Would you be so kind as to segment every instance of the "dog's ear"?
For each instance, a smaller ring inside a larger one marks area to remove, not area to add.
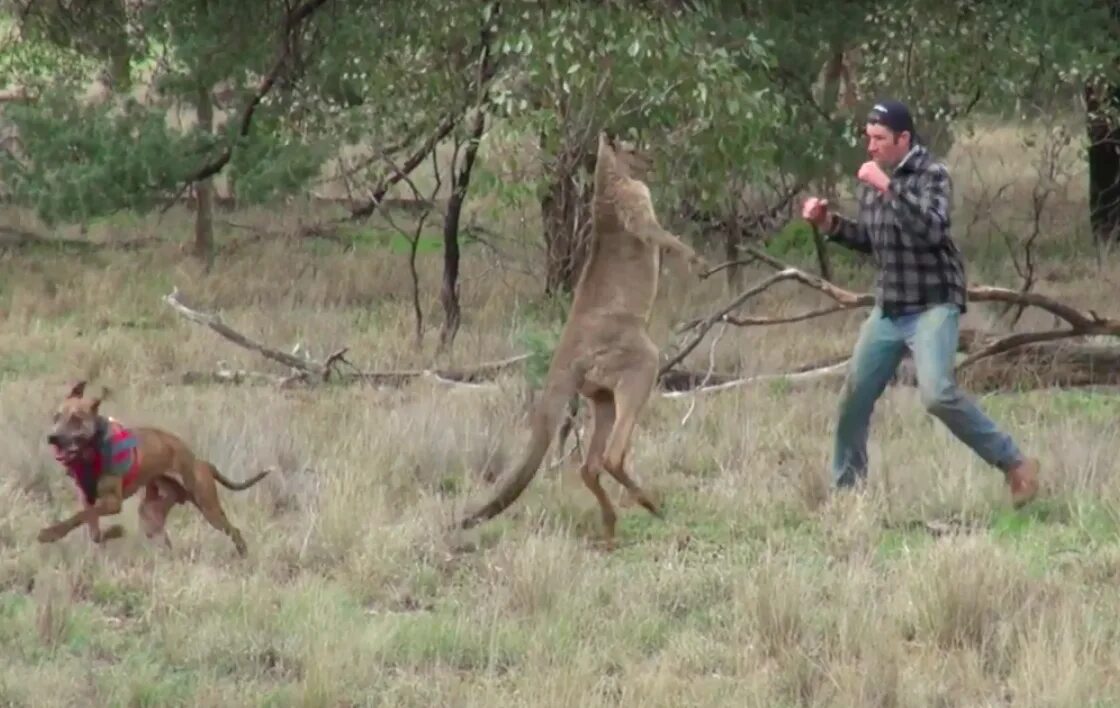
[[[81,380],[74,384],[67,397],[68,398],[80,398],[83,396],[87,382],[85,380]]]
[[[110,394],[110,390],[106,387],[102,386],[101,392],[92,402],[90,408],[92,412],[97,413],[102,402],[107,399]]]

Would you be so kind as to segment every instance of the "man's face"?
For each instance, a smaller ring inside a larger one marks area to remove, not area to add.
[[[885,167],[898,164],[910,149],[910,132],[895,133],[885,126],[877,123],[868,123],[865,130],[868,141],[867,150],[869,157],[881,166]]]

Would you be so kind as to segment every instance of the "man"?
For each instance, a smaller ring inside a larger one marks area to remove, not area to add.
[[[828,240],[873,256],[878,267],[875,283],[875,304],[861,328],[839,404],[832,468],[836,487],[847,487],[866,476],[868,428],[873,407],[895,372],[907,348],[913,353],[923,405],[987,463],[1004,471],[1016,509],[1030,501],[1038,493],[1038,460],[1024,458],[1014,441],[957,388],[954,374],[960,316],[968,307],[962,255],[950,236],[952,185],[946,166],[934,158],[916,135],[909,108],[897,100],[884,100],[874,105],[865,128],[870,159],[858,169],[858,215],[854,220],[832,212],[824,199],[812,197],[803,204],[803,217],[824,231]]]

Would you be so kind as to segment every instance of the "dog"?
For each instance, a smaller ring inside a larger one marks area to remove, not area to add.
[[[64,466],[81,493],[84,508],[61,522],[43,528],[37,536],[40,543],[54,543],[85,523],[93,543],[100,544],[125,535],[121,525],[114,525],[103,531],[100,527],[101,517],[119,514],[124,500],[144,489],[144,495],[138,510],[141,525],[149,540],[160,536],[169,550],[172,546],[165,530],[166,516],[175,505],[191,502],[211,525],[229,536],[241,558],[247,556],[247,546],[241,533],[228,519],[221,507],[215,481],[230,490],[239,491],[252,487],[268,474],[268,469],[240,484],[231,482],[208,461],[200,458],[178,436],[154,427],[125,427],[120,422],[101,414],[100,407],[106,392],[95,398],[85,397],[86,381],[74,385],[52,416],[52,428],[46,440],[53,447],[56,460]]]

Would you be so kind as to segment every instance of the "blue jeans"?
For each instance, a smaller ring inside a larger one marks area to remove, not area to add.
[[[919,313],[887,318],[877,305],[861,327],[841,396],[835,437],[832,470],[836,487],[847,487],[866,476],[868,430],[873,408],[895,372],[907,348],[911,351],[916,367],[919,391],[924,407],[986,462],[1005,471],[1022,458],[1014,441],[957,388],[954,372],[959,333],[959,308],[953,304],[934,305]]]

